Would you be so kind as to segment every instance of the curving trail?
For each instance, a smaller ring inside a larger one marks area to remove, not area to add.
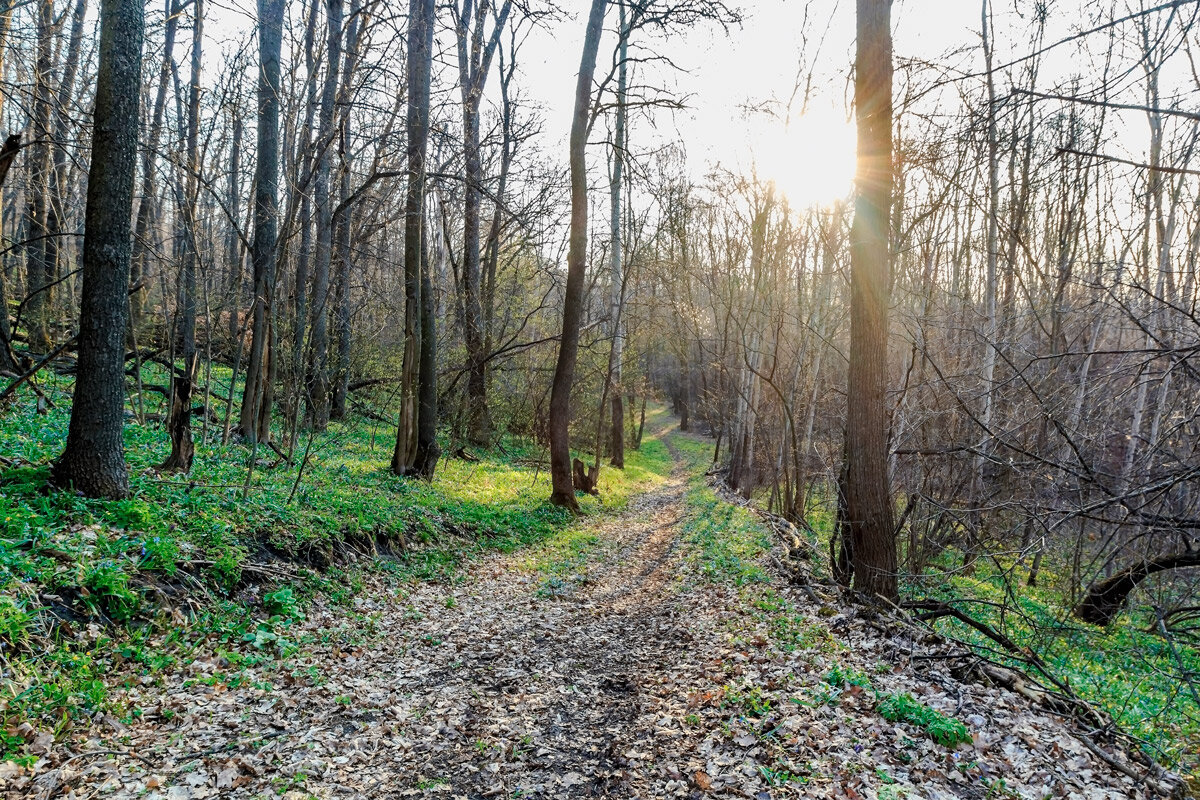
[[[549,584],[526,552],[481,559],[454,585],[421,584],[402,594],[382,580],[363,588],[350,620],[344,607],[317,607],[304,625],[328,641],[307,648],[281,676],[268,664],[243,666],[240,682],[228,681],[228,657],[218,651],[162,679],[129,688],[127,700],[149,711],[133,728],[102,720],[78,746],[79,755],[36,785],[45,796],[170,798],[465,798],[838,797],[851,798],[1054,797],[1115,798],[1151,795],[1096,759],[1055,719],[1005,691],[961,683],[914,656],[919,646],[832,599],[819,609],[782,579],[741,588],[703,579],[687,533],[689,468],[673,449],[677,464],[670,480],[617,515],[589,523],[599,542],[567,586]],[[970,724],[976,741],[955,751],[936,745],[912,728],[882,721],[866,691],[834,691],[822,678],[834,667],[869,674],[878,691],[906,691]]]

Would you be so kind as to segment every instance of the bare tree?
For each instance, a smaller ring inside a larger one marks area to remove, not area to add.
[[[193,34],[187,112],[183,178],[177,182],[177,212],[182,223],[179,240],[180,272],[178,286],[176,316],[176,339],[182,366],[172,364],[171,401],[168,424],[171,441],[171,452],[159,468],[165,471],[186,473],[190,471],[194,457],[194,444],[191,428],[193,392],[199,364],[196,344],[198,235],[198,198],[201,168],[199,146],[204,9],[203,0],[193,0]]]
[[[855,586],[867,594],[890,600],[898,599],[897,561],[891,494],[889,486],[886,394],[890,255],[890,219],[893,183],[892,148],[892,51],[890,21],[891,0],[858,0],[855,75],[855,105],[858,134],[858,158],[855,215],[851,235],[851,323],[846,431],[846,523],[850,537]]]
[[[53,469],[53,480],[58,486],[71,487],[93,497],[119,498],[129,494],[122,438],[124,419],[124,350],[131,249],[131,220],[136,166],[144,17],[142,0],[102,0],[99,62],[83,248],[83,277],[77,378],[66,447]]]
[[[430,288],[423,279],[424,229],[424,204],[427,176],[426,158],[429,134],[430,88],[433,48],[434,0],[410,0],[408,43],[407,156],[407,188],[405,205],[404,274],[405,291],[403,355],[400,417],[391,468],[398,475],[420,474],[431,478],[436,458],[436,441],[423,440],[421,433],[423,426],[436,425],[436,418],[426,421],[424,412],[437,410],[428,408],[422,376],[432,378],[433,365],[424,365],[423,333],[432,333],[432,319],[424,323],[431,304],[423,299],[423,288]]]
[[[279,150],[278,143],[280,104],[280,64],[284,0],[259,0],[258,13],[259,54],[257,160],[255,172],[253,263],[254,279],[254,301],[252,313],[252,338],[239,424],[241,435],[249,442],[270,441],[271,408],[274,394],[274,375],[277,368],[275,353],[276,338],[274,317],[276,285]]]
[[[571,411],[571,393],[578,352],[587,251],[588,228],[587,180],[585,154],[592,100],[592,87],[607,0],[592,0],[585,35],[577,83],[570,138],[571,218],[566,284],[563,299],[563,321],[557,361],[551,389],[549,420],[552,486],[551,503],[578,512],[572,471],[569,438],[569,426]]]

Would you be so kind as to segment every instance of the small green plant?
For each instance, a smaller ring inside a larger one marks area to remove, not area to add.
[[[740,707],[749,714],[755,716],[761,716],[769,712],[771,708],[771,701],[763,693],[761,688],[757,686],[751,686],[744,691],[727,685],[725,689],[725,705]]]
[[[273,617],[280,617],[287,620],[296,620],[302,618],[303,614],[299,607],[298,601],[291,586],[284,586],[277,590],[263,595],[263,608]]]
[[[850,668],[846,668],[836,662],[824,677],[825,682],[837,688],[856,687],[871,691],[872,685],[870,678],[863,672]]]
[[[130,621],[139,609],[141,604],[141,596],[128,586],[128,576],[111,561],[104,561],[89,568],[85,573],[81,588],[81,594],[86,604],[116,621],[121,622]]]
[[[953,747],[971,742],[972,738],[967,726],[959,720],[932,709],[916,700],[910,693],[882,695],[877,707],[880,714],[888,721],[908,723],[925,731],[934,741],[947,747]]]
[[[0,598],[0,646],[27,650],[30,634],[29,628],[34,618],[13,598],[5,596]]]

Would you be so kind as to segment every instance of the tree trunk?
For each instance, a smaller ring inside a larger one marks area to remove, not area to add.
[[[291,363],[293,386],[290,394],[288,414],[290,418],[291,434],[288,444],[290,450],[294,449],[299,427],[300,406],[307,403],[307,375],[305,361],[305,344],[308,318],[309,286],[309,268],[312,255],[312,203],[310,183],[315,165],[313,160],[312,133],[317,106],[316,57],[316,20],[321,0],[310,0],[304,38],[305,66],[308,77],[306,88],[306,108],[297,155],[296,180],[300,197],[297,224],[299,231],[299,243],[295,266],[293,308],[294,313]]]
[[[433,343],[422,342],[425,327],[432,329],[432,320],[423,325],[423,273],[427,275],[429,267],[422,265],[424,220],[424,203],[426,191],[426,159],[429,131],[430,89],[435,8],[435,0],[410,0],[408,44],[407,159],[407,185],[405,213],[404,262],[405,287],[404,346],[401,380],[401,410],[391,468],[395,474],[405,476],[417,473],[421,423],[436,425],[436,398],[431,409],[435,415],[434,421],[423,420],[422,414],[429,403],[422,403],[422,375],[433,376],[433,366],[423,364],[425,352],[432,354]],[[433,458],[436,463],[436,439],[432,442]],[[425,463],[426,468],[432,475],[432,465]]]
[[[1200,566],[1200,551],[1188,551],[1144,560],[1092,585],[1083,599],[1076,608],[1075,613],[1079,618],[1096,625],[1108,625],[1122,610],[1129,595],[1143,579],[1160,572]]]
[[[335,317],[337,346],[331,414],[334,419],[344,419],[347,413],[352,330],[351,321],[351,234],[352,208],[349,203],[352,166],[351,158],[353,131],[350,115],[352,83],[356,71],[359,52],[360,0],[350,0],[350,18],[347,32],[340,105],[345,109],[339,139],[340,165],[339,210],[334,221],[335,236],[333,261],[337,266]]]
[[[570,398],[578,352],[588,240],[587,180],[585,154],[593,81],[606,4],[606,0],[592,0],[578,77],[570,138],[571,214],[567,277],[563,303],[563,324],[550,398],[549,423],[552,487],[551,503],[578,512],[573,483],[569,440]]]
[[[52,294],[49,284],[53,281],[55,249],[48,245],[47,229],[50,163],[50,80],[52,69],[52,43],[54,24],[54,0],[39,0],[39,10],[33,96],[30,114],[30,146],[28,188],[29,201],[26,223],[26,300],[24,312],[27,322],[28,340],[31,353],[44,354],[51,348],[48,326],[48,308]]]
[[[83,281],[77,376],[66,447],[53,469],[53,480],[58,486],[71,487],[93,497],[121,498],[129,494],[122,440],[124,413],[124,353],[131,246],[130,228],[137,150],[144,15],[142,0],[102,0],[99,62],[83,244]]]
[[[330,192],[330,151],[333,145],[334,130],[333,123],[341,57],[343,14],[343,0],[326,0],[327,26],[326,72],[322,90],[317,145],[314,197],[316,217],[316,230],[312,293],[309,376],[308,383],[309,423],[317,432],[324,431],[328,426],[331,399],[328,360],[329,343],[328,328],[328,312],[330,288],[333,226]]]
[[[627,112],[626,108],[627,80],[628,34],[624,1],[619,4],[620,35],[616,106],[610,194],[611,274],[611,299],[610,304],[612,347],[611,361],[612,365],[611,376],[612,387],[610,443],[612,467],[623,468],[625,446],[623,392],[624,326],[622,319],[624,292],[622,221],[622,198],[627,132]]]
[[[975,458],[973,491],[976,520],[980,517],[978,509],[982,506],[986,480],[985,471],[991,450],[992,434],[991,430],[995,393],[995,369],[999,344],[996,339],[999,328],[997,322],[997,269],[999,254],[1000,187],[999,182],[999,139],[996,117],[997,112],[995,82],[993,73],[992,24],[989,0],[983,0],[981,13],[982,21],[981,29],[986,69],[987,105],[986,131],[988,182],[986,240],[986,269],[984,291],[984,330],[982,380],[983,404],[979,416],[980,438]]]
[[[483,170],[480,143],[480,106],[491,64],[512,5],[511,0],[506,0],[499,11],[490,37],[484,43],[484,26],[490,0],[478,0],[472,13],[473,0],[466,0],[456,24],[464,141],[464,197],[462,279],[464,340],[467,352],[467,437],[472,446],[487,447],[491,439],[491,423],[487,400],[487,360],[484,343],[484,314],[482,303],[480,239]]]
[[[11,350],[12,333],[8,311],[7,281],[2,265],[0,265],[0,372],[18,373],[19,368],[13,357]],[[21,133],[9,135],[0,149],[0,189],[2,189],[12,164],[20,150]],[[8,16],[11,12],[6,10],[0,16],[0,33],[6,32]],[[0,71],[3,67],[3,60],[0,56]]]
[[[157,189],[155,182],[155,164],[163,123],[178,19],[182,11],[174,0],[166,0],[164,31],[164,54],[159,74],[157,92],[148,131],[145,150],[142,160],[142,186],[133,239],[131,263],[131,279],[135,285],[140,285],[129,300],[131,311],[130,320],[131,330],[136,331],[139,326],[146,302],[149,266],[149,236],[154,220]]]
[[[866,594],[894,601],[898,599],[897,558],[887,463],[888,440],[886,404],[889,282],[890,268],[890,214],[893,184],[892,143],[892,46],[890,28],[890,0],[858,0],[855,78],[855,102],[858,139],[855,216],[851,232],[851,334],[847,393],[846,514],[852,549],[855,587]]]
[[[416,475],[426,481],[433,479],[439,455],[439,449],[436,438],[438,409],[436,352],[437,346],[436,315],[436,299],[433,292],[432,275],[432,266],[429,260],[428,242],[422,235],[421,304],[420,358],[418,400],[417,445],[414,469]]]
[[[68,154],[66,144],[69,128],[75,123],[67,110],[73,98],[75,80],[78,69],[87,0],[76,0],[72,15],[71,28],[65,59],[61,69],[62,75],[54,97],[53,141],[51,145],[51,162],[49,174],[48,202],[46,208],[45,253],[46,283],[56,282],[69,271],[64,261],[64,248],[60,247],[64,220],[69,210]]]
[[[194,0],[194,20],[188,102],[185,164],[186,168],[179,212],[183,225],[179,254],[182,271],[178,293],[177,321],[179,350],[183,363],[181,368],[174,366],[169,417],[167,425],[172,444],[171,454],[160,466],[163,471],[188,473],[195,455],[191,429],[192,408],[191,401],[198,363],[195,336],[196,321],[197,215],[200,162],[199,155],[199,125],[204,11],[203,0]]]
[[[243,130],[242,116],[237,104],[231,104],[230,112],[231,120],[229,167],[227,186],[227,208],[231,220],[226,232],[225,255],[229,281],[225,293],[225,298],[229,304],[228,315],[228,326],[229,352],[240,356],[242,347],[241,339],[242,323],[240,316],[240,306],[242,299],[244,279],[244,254],[238,232],[238,221],[241,216],[240,200],[241,178],[241,157]],[[251,316],[254,301],[251,299]],[[277,154],[278,145],[273,143]]]
[[[274,361],[274,305],[276,282],[279,153],[278,149],[280,66],[284,0],[258,0],[259,47],[259,77],[257,89],[258,112],[254,207],[254,238],[252,248],[252,265],[254,276],[254,300],[252,314],[252,338],[239,424],[240,433],[249,442],[270,441],[271,404],[274,391],[271,366]]]

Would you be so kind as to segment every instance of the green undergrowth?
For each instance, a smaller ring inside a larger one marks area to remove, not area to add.
[[[1015,563],[1002,557],[977,562],[973,575],[961,570],[961,552],[948,547],[922,576],[909,578],[901,591],[906,598],[946,600],[1009,638],[1021,648],[1037,654],[1052,674],[1085,700],[1111,715],[1120,727],[1144,742],[1150,754],[1200,780],[1200,708],[1181,674],[1200,676],[1200,651],[1194,643],[1176,639],[1175,649],[1154,630],[1154,619],[1137,600],[1107,628],[1088,625],[1072,615],[1071,566],[1051,552],[1043,560],[1038,587],[1025,584],[1029,563]],[[940,631],[970,645],[989,658],[1021,668],[1037,678],[1039,672],[973,628],[947,616],[933,623]],[[827,554],[835,525],[835,504],[827,487],[813,496],[806,518],[819,552]],[[830,575],[827,557],[812,565],[819,575]],[[754,500],[765,505],[766,493]]]
[[[80,718],[106,709],[108,687],[104,678],[115,666],[131,662],[147,670],[165,669],[177,658],[149,645],[166,629],[177,629],[176,639],[211,639],[276,657],[290,652],[289,627],[314,593],[350,602],[358,569],[381,569],[400,581],[451,579],[463,563],[484,550],[512,551],[576,528],[569,513],[549,505],[550,483],[545,451],[528,441],[506,437],[476,461],[444,457],[431,484],[395,477],[388,469],[395,433],[391,426],[357,417],[331,424],[327,433],[301,437],[290,463],[268,449],[221,442],[225,405],[213,397],[216,421],[193,420],[196,458],[189,476],[161,475],[153,468],[169,454],[169,441],[162,422],[141,423],[131,407],[124,433],[132,496],[120,501],[89,500],[73,492],[47,490],[50,461],[61,452],[69,419],[71,379],[45,372],[42,387],[56,406],[38,415],[34,396],[24,388],[0,415],[0,597],[0,729],[11,731],[22,721],[60,732]],[[580,497],[584,515],[610,511],[670,473],[670,457],[660,443],[629,454],[626,470],[604,469],[598,497]],[[0,734],[0,757],[20,754],[24,741],[10,733]],[[214,368],[209,384],[218,395],[228,393],[228,372]],[[151,419],[166,412],[161,400],[136,409]],[[162,370],[147,367],[145,381],[166,384]]]
[[[911,593],[945,600],[1012,639],[1018,645],[1036,653],[1055,677],[1069,685],[1079,696],[1111,715],[1123,729],[1143,741],[1156,758],[1200,776],[1200,709],[1186,681],[1180,679],[1181,669],[1193,676],[1200,675],[1200,650],[1184,641],[1176,641],[1173,646],[1153,629],[1153,621],[1143,617],[1136,605],[1104,629],[1074,618],[1052,565],[1044,564],[1042,586],[1031,587],[990,565],[979,565],[974,575],[955,574],[932,576]],[[949,617],[935,623],[943,633],[970,644],[997,661],[1019,666],[1039,678],[1038,673],[975,629]]]
[[[738,586],[754,583],[766,583],[769,578],[760,561],[772,546],[771,534],[750,510],[724,501],[718,497],[706,480],[705,473],[712,460],[713,443],[683,434],[672,438],[672,444],[685,464],[689,475],[685,499],[685,516],[682,526],[686,540],[694,547],[701,573],[709,580],[731,583]]]

